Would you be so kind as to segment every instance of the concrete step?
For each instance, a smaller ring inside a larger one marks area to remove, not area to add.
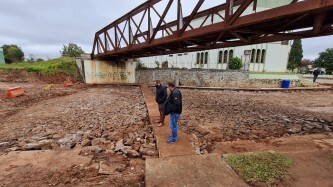
[[[216,187],[244,187],[248,186],[222,159],[221,155],[217,154],[207,154],[205,155],[194,155],[174,157],[153,159],[146,159],[146,166],[145,181],[147,187],[180,187],[178,186],[184,187],[188,186],[195,187],[201,187],[205,186]]]

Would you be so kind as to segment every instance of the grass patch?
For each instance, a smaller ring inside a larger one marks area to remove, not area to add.
[[[270,186],[274,183],[275,179],[279,179],[280,178],[287,173],[294,163],[293,161],[284,155],[276,153],[256,153],[254,154],[230,155],[225,158],[226,162],[245,180],[248,182],[254,182],[258,181],[263,182]]]
[[[78,70],[77,66],[75,62],[75,58],[63,57],[62,58],[47,60],[49,61],[37,62],[25,62],[9,64],[0,65],[0,69],[7,70],[25,70],[28,72],[33,72],[46,76],[51,76],[59,74],[64,74],[76,77],[78,74]]]

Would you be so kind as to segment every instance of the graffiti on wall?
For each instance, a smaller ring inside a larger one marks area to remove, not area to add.
[[[86,73],[86,77],[93,77],[97,79],[107,79],[115,81],[124,81],[128,80],[128,77],[132,76],[133,73],[129,71],[128,72],[122,71],[118,72],[100,72]]]

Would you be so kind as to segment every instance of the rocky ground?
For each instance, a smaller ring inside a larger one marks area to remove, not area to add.
[[[194,148],[198,154],[213,152],[217,142],[240,140],[257,140],[257,141],[279,137],[287,137],[293,135],[300,135],[329,132],[333,132],[333,96],[332,91],[298,92],[249,92],[215,91],[190,90],[182,90],[184,107],[183,114],[180,123],[180,128],[186,133],[191,135],[192,143]]]
[[[156,148],[156,140],[151,126],[148,121],[148,112],[140,87],[112,86],[78,85],[68,88],[56,83],[50,90],[50,85],[42,83],[0,83],[0,157],[0,170],[3,171],[0,176],[0,186],[144,186],[144,178],[145,158],[158,157],[158,152]],[[195,90],[182,89],[184,109],[180,123],[180,128],[191,137],[193,148],[198,154],[210,153],[217,150],[224,154],[226,150],[225,146],[216,148],[219,144],[236,140],[266,141],[278,137],[286,137],[290,136],[331,132],[333,128],[333,96],[332,91],[304,92],[246,92]],[[7,87],[24,86],[26,92],[24,96],[9,100],[4,99],[3,94]]]
[[[11,100],[6,100],[0,103],[1,126],[0,135],[0,154],[8,154],[8,152],[19,151],[52,150],[56,151],[67,150],[79,150],[78,154],[92,160],[88,165],[78,166],[56,173],[48,172],[43,172],[36,175],[30,172],[24,173],[23,178],[18,178],[16,182],[28,184],[33,180],[35,185],[56,185],[69,183],[73,185],[82,183],[87,184],[94,184],[140,186],[144,186],[144,159],[148,157],[157,157],[158,153],[156,149],[155,138],[148,120],[147,109],[141,91],[139,87],[95,86],[78,86],[64,90],[59,85],[48,91],[37,91],[22,97]],[[62,176],[55,176],[62,172]]]

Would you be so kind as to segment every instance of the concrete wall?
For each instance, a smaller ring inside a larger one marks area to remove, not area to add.
[[[76,61],[84,79],[86,83],[91,84],[98,84],[121,83],[135,83],[135,72],[136,64],[133,60],[129,60],[125,62],[113,62],[93,60],[85,60],[77,59]]]
[[[136,70],[136,82],[140,84],[151,84],[155,80],[161,80],[161,83],[174,82],[178,85],[187,86],[199,86],[203,87],[208,86],[212,87],[229,86],[239,86],[249,80],[249,76],[248,72],[244,71],[234,71],[228,70],[230,71],[216,70],[204,70],[200,69],[198,70],[190,69],[192,70],[184,69],[148,69],[144,70]]]
[[[249,79],[249,72],[240,70],[216,70],[194,69],[141,69],[136,71],[136,83],[141,84],[152,84],[154,80],[160,80],[164,85],[168,82],[175,82],[179,86],[187,86],[210,87],[218,87],[251,88],[280,88],[281,86],[282,80],[278,79]],[[300,80],[291,80],[291,84],[290,87],[300,86]]]

